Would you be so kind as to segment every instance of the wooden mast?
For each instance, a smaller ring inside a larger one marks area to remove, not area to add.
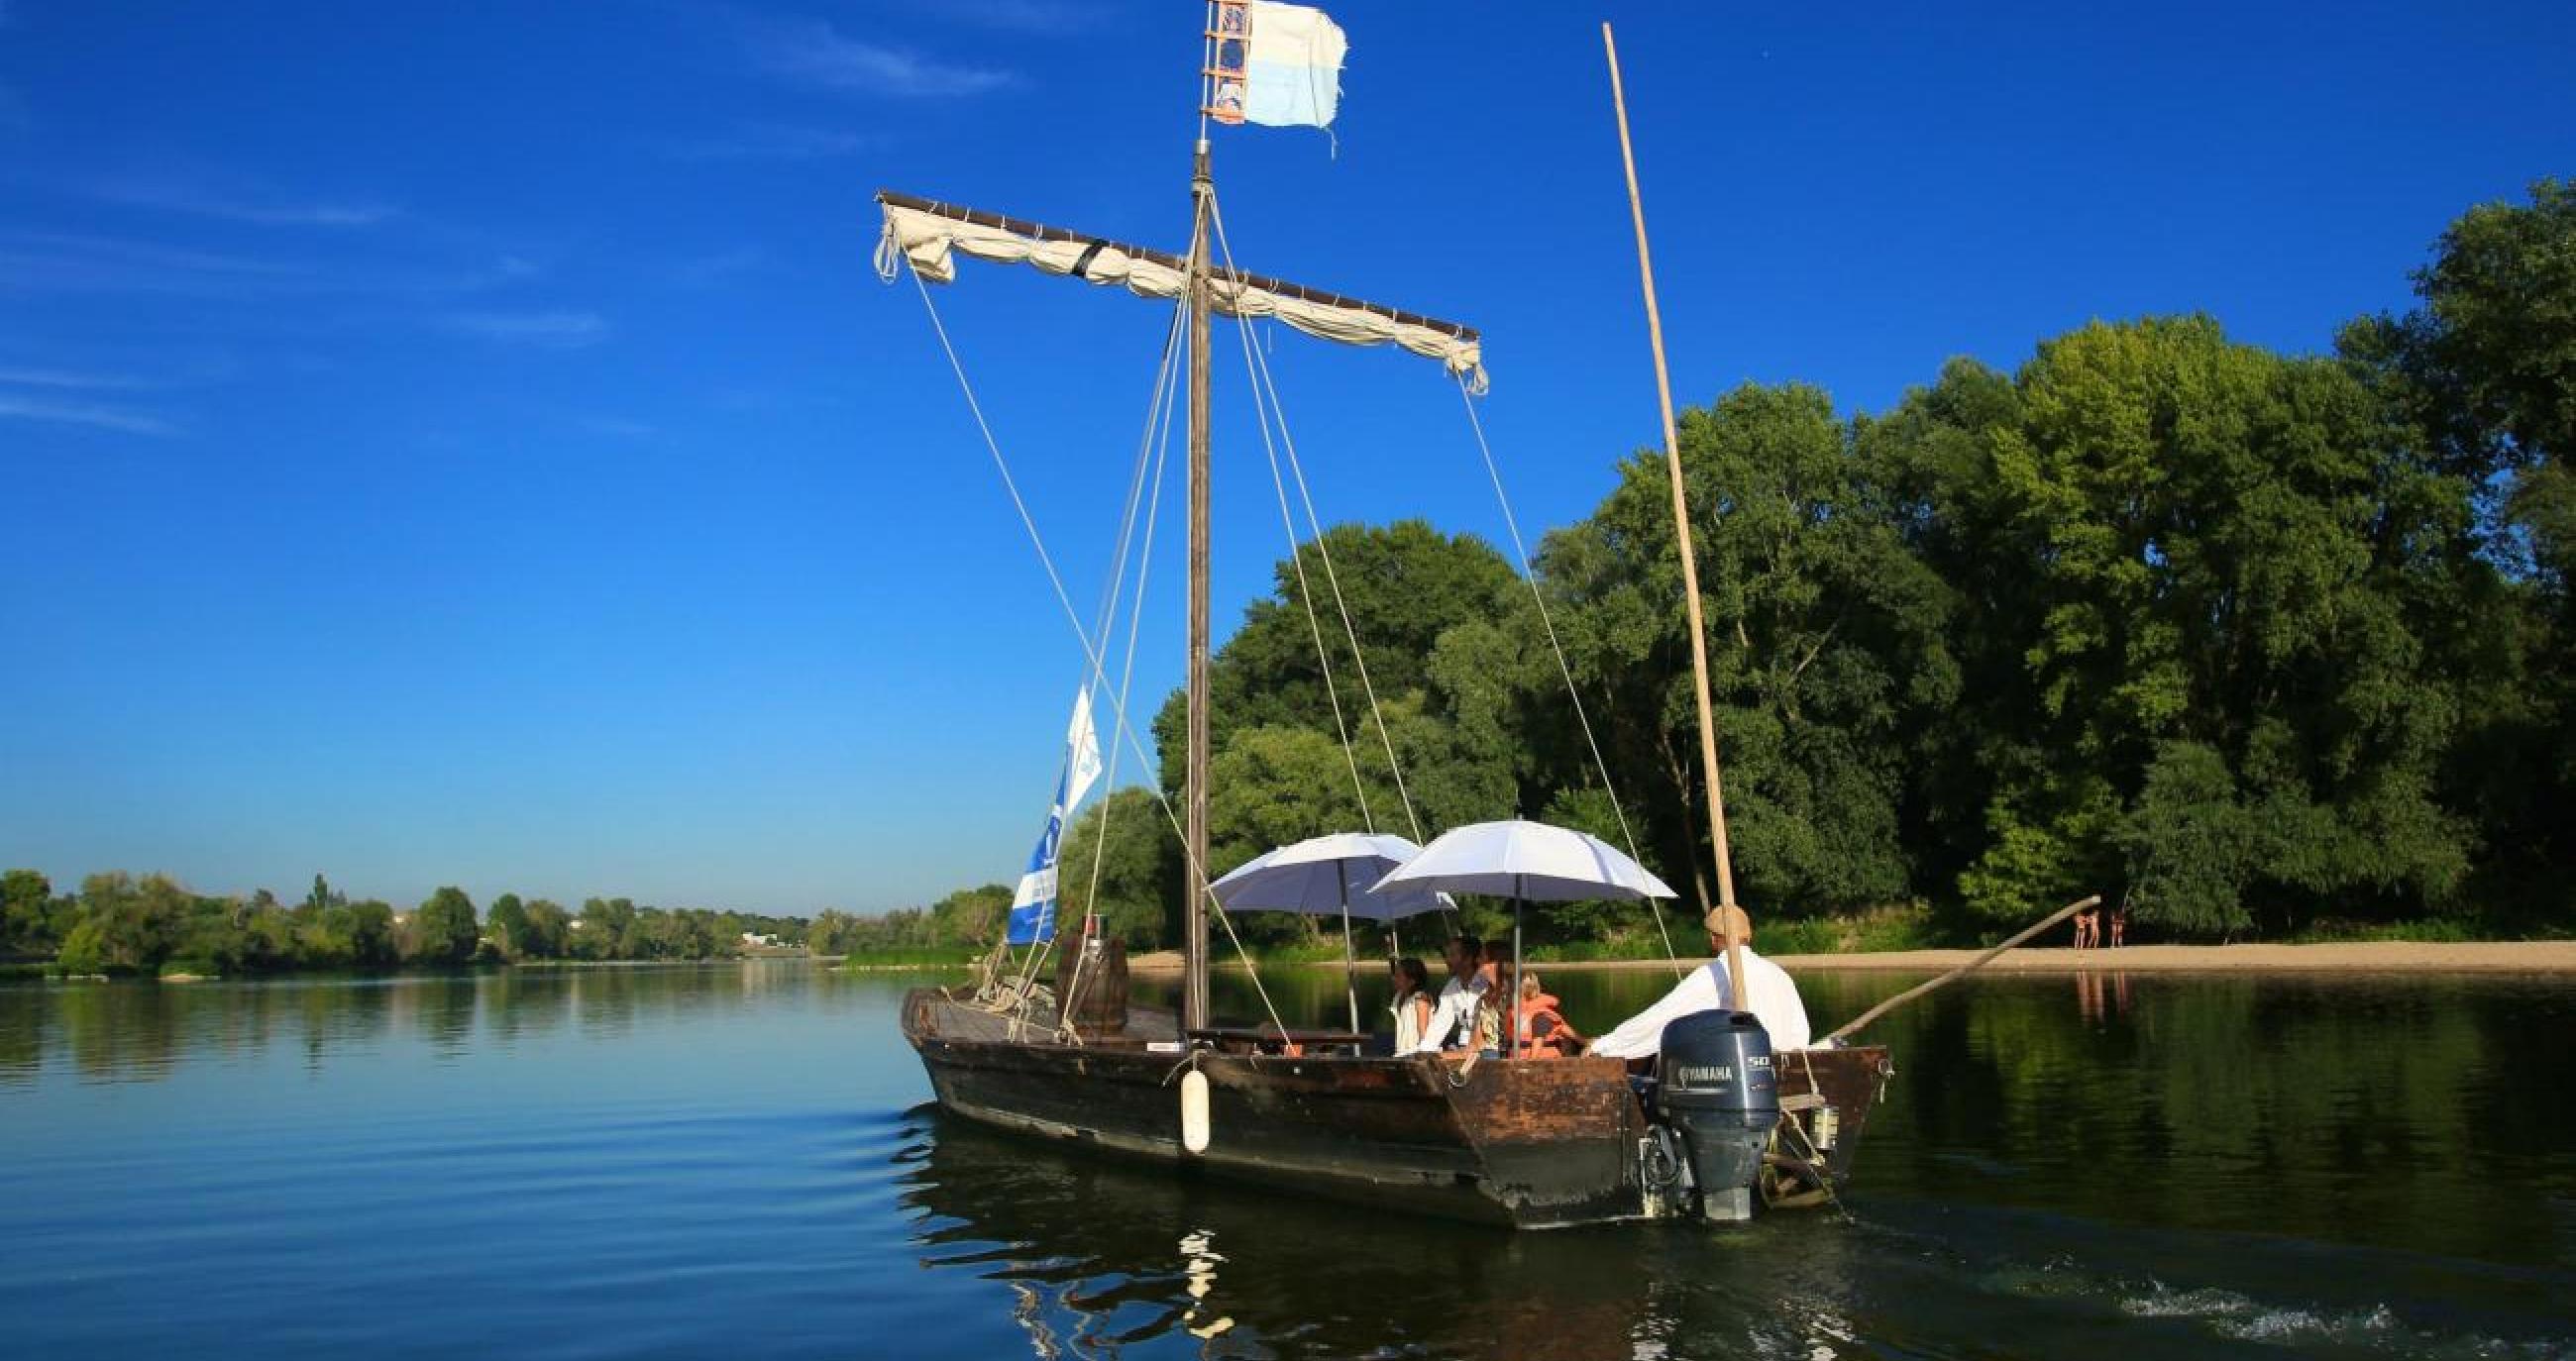
[[[1188,265],[1189,306],[1187,460],[1189,585],[1188,590],[1185,807],[1185,978],[1181,1007],[1184,1032],[1208,1026],[1208,847],[1210,543],[1209,492],[1210,444],[1210,337],[1209,238],[1212,197],[1209,142],[1203,135],[1196,144],[1193,184],[1194,227]]]
[[[1712,841],[1720,908],[1736,908],[1716,738],[1701,604],[1682,465],[1645,223],[1612,28],[1606,21],[1602,26],[1632,214],[1659,399],[1678,550],[1683,579],[1694,674],[1699,737],[1711,819]],[[1737,1011],[1748,1011],[1741,945],[1730,932],[1725,942],[1728,975]]]

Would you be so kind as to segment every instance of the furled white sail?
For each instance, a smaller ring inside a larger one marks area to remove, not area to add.
[[[1001,263],[1026,263],[1051,274],[1077,276],[1096,285],[1121,285],[1141,297],[1178,299],[1186,289],[1186,272],[1162,261],[1130,254],[1109,243],[1042,239],[997,226],[965,221],[886,202],[884,229],[877,257],[879,272],[891,281],[906,258],[926,281],[945,283],[954,280],[954,252]],[[1210,285],[1214,309],[1229,316],[1275,319],[1316,338],[1363,346],[1393,343],[1413,353],[1436,360],[1478,394],[1487,387],[1479,340],[1399,319],[1381,310],[1345,303],[1332,303],[1263,288],[1220,274]]]

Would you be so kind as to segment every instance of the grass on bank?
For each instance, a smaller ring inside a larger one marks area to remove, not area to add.
[[[838,956],[815,956],[818,962],[826,962],[845,970],[970,968],[985,952],[965,946],[941,946],[936,947],[898,947],[853,952]]]

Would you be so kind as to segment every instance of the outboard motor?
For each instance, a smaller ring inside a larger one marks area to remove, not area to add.
[[[1697,1187],[1703,1218],[1720,1221],[1749,1219],[1753,1211],[1753,1192],[1769,1137],[1780,1116],[1770,1040],[1766,1031],[1752,1014],[1707,1010],[1675,1020],[1663,1029],[1657,1067],[1659,1111],[1665,1123],[1677,1130],[1687,1151],[1690,1181]]]

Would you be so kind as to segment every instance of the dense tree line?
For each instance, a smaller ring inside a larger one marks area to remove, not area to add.
[[[906,907],[875,915],[854,915],[836,910],[825,910],[812,923],[804,938],[811,952],[818,955],[869,955],[945,949],[968,950],[989,946],[1000,937],[1014,891],[1008,885],[992,884],[955,891],[928,907]]]
[[[2576,473],[2576,185],[2544,180],[2525,203],[2481,206],[2454,223],[2417,279],[2417,309],[2353,321],[2330,355],[2284,355],[2233,340],[2205,315],[2094,324],[2044,342],[2014,373],[1959,359],[1883,414],[1844,413],[1814,387],[1748,385],[1681,419],[1740,892],[1767,913],[1796,916],[1919,901],[1959,938],[1991,933],[2089,890],[2126,900],[2149,933],[2199,939],[2434,918],[2493,932],[2576,928],[2576,664]],[[1419,523],[1335,527],[1287,563],[1213,662],[1212,862],[1219,871],[1282,841],[1363,824],[1410,834],[1513,814],[1581,825],[1619,843],[1623,820],[1648,861],[1704,899],[1710,861],[1665,460],[1653,449],[1629,457],[1593,515],[1546,538],[1536,576],[1617,793],[1597,777],[1530,590],[1490,546]],[[1063,878],[1069,912],[1093,902],[1139,944],[1172,939],[1181,867],[1165,814],[1132,789],[1091,807],[1068,836]],[[1559,940],[1634,931],[1635,913],[1582,903],[1541,914]],[[1167,792],[1177,793],[1182,710],[1176,693],[1156,721]],[[1319,599],[1321,657],[1302,593],[1325,595],[1328,565],[1358,627],[1355,657],[1330,599]],[[1240,925],[1274,939],[1312,924],[1262,913]]]
[[[290,906],[263,889],[247,897],[197,895],[167,876],[103,873],[87,876],[77,893],[57,895],[44,874],[15,868],[0,875],[0,954],[51,960],[70,974],[187,972],[230,976],[317,968],[369,969],[551,960],[700,960],[745,953],[745,935],[774,937],[785,947],[804,943],[806,920],[687,908],[640,907],[627,898],[590,898],[575,913],[551,901],[501,893],[481,915],[463,890],[444,886],[408,912],[378,900],[352,901],[317,874],[306,897]]]

